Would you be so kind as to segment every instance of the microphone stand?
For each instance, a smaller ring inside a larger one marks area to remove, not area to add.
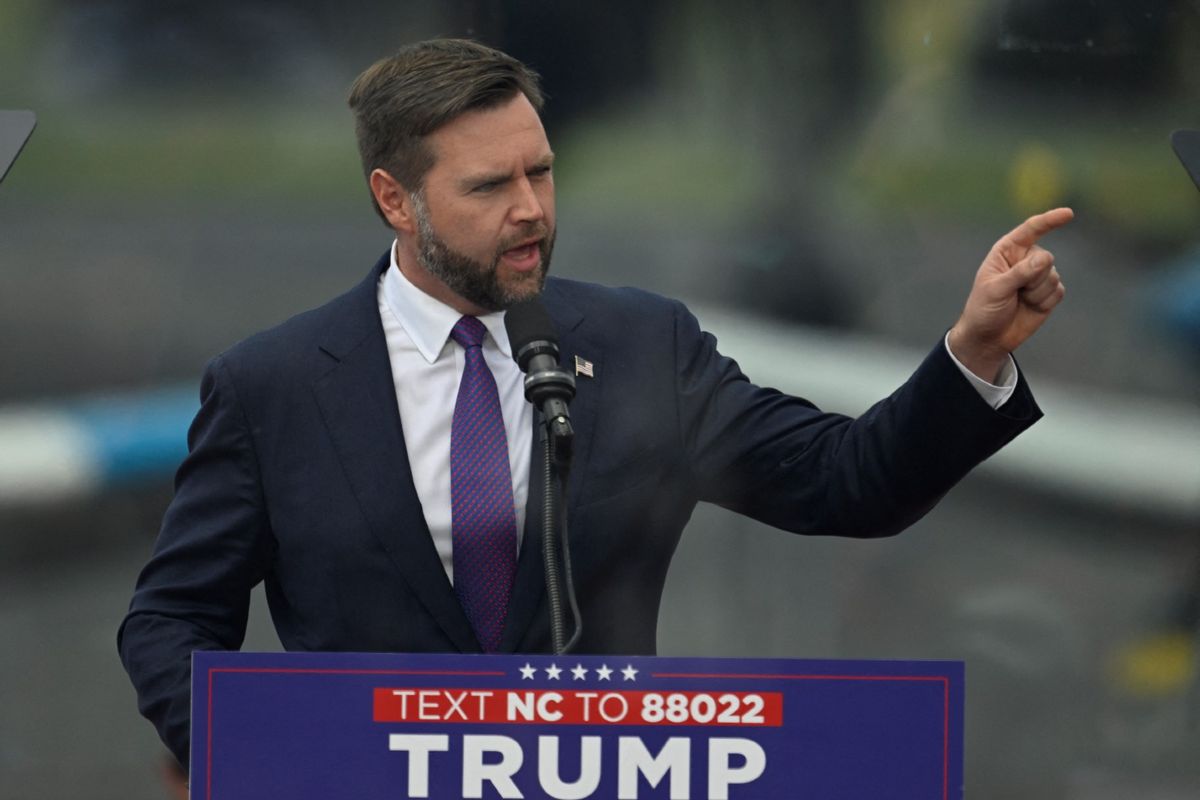
[[[1175,130],[1171,136],[1171,144],[1177,156],[1198,189],[1200,189],[1200,130]],[[1189,726],[1193,731],[1200,730],[1200,678],[1193,677],[1188,694],[1190,698],[1188,705]],[[1200,614],[1193,622],[1191,634],[1193,651],[1200,654]],[[1195,596],[1200,593],[1200,574],[1193,579],[1195,583],[1188,588],[1194,602],[1200,604],[1200,600],[1196,600]]]
[[[567,533],[567,518],[565,494],[572,452],[573,431],[569,417],[557,415],[549,418],[544,417],[541,438],[543,448],[543,557],[550,621],[552,648],[555,655],[566,654],[577,640],[581,630],[581,619],[574,590]],[[563,603],[565,573],[566,594],[575,623],[575,631],[569,642],[566,638],[566,627]]]
[[[525,376],[524,391],[526,399],[533,404],[541,421],[540,437],[543,454],[543,494],[542,541],[545,580],[550,616],[551,639],[554,655],[568,653],[581,636],[582,620],[574,589],[570,557],[565,494],[573,447],[574,433],[570,418],[569,402],[575,395],[575,378],[560,367],[558,342],[553,323],[537,296],[513,305],[507,311],[504,323],[512,346],[514,359]],[[563,604],[565,572],[565,593],[574,619],[574,634],[567,640]]]

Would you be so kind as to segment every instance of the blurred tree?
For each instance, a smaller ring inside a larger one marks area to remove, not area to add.
[[[548,126],[554,128],[578,116],[603,110],[606,106],[649,91],[657,84],[653,54],[663,12],[663,4],[638,0],[609,0],[603,4],[555,2],[551,0],[464,0],[451,6],[452,34],[472,37],[503,50],[528,64],[540,73],[549,99],[543,115]]]
[[[995,5],[981,28],[974,68],[982,78],[1018,84],[1043,92],[1065,87],[1093,102],[1097,95],[1133,101],[1171,93],[1176,87],[1171,65],[1175,54],[1170,34],[1184,16],[1195,13],[1195,5],[1185,0],[1086,0],[1003,0]]]

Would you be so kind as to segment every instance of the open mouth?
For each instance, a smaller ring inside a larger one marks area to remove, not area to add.
[[[540,261],[540,239],[510,249],[503,252],[502,256],[504,260],[517,269],[533,269]]]

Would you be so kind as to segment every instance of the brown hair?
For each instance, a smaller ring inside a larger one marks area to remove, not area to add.
[[[380,60],[363,72],[354,82],[347,102],[355,116],[358,146],[365,176],[377,168],[387,171],[410,193],[421,190],[424,176],[433,165],[435,157],[424,138],[465,112],[497,107],[521,92],[539,112],[544,104],[537,74],[519,61],[499,51],[470,40],[456,39],[434,39],[406,46],[390,57]],[[377,213],[384,216],[372,197]]]

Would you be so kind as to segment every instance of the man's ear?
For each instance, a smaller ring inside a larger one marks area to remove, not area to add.
[[[403,185],[385,170],[377,168],[370,173],[368,180],[370,188],[377,204],[392,228],[398,232],[415,233],[418,228],[410,195]]]

